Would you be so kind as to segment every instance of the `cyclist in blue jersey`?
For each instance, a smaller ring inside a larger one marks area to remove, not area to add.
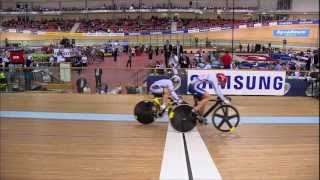
[[[192,110],[194,114],[198,118],[200,123],[202,123],[207,124],[207,120],[202,116],[206,107],[206,106],[210,100],[214,100],[214,97],[209,94],[203,87],[203,83],[207,83],[210,87],[211,85],[219,98],[226,104],[230,104],[230,101],[226,98],[224,96],[221,91],[220,86],[225,85],[226,81],[227,80],[225,75],[221,73],[217,73],[215,78],[213,78],[214,76],[204,78],[202,77],[197,77],[192,80],[188,87],[189,92],[193,95],[195,103],[193,110]]]

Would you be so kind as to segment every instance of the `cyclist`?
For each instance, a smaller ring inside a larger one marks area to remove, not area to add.
[[[195,103],[194,107],[192,111],[199,121],[201,123],[207,124],[207,119],[202,116],[206,107],[207,103],[211,100],[214,100],[214,97],[209,94],[203,87],[203,83],[206,83],[213,87],[218,97],[219,98],[226,104],[230,104],[230,101],[224,97],[219,86],[224,86],[227,80],[225,75],[221,73],[217,73],[215,78],[209,77],[211,76],[204,78],[196,77],[196,78],[192,80],[188,87],[189,92],[193,95]]]
[[[170,98],[176,103],[178,104],[182,102],[181,96],[180,98],[175,91],[181,82],[180,77],[176,76],[172,76],[172,78],[168,79],[162,79],[158,80],[151,84],[149,91],[156,97],[162,97],[162,103],[160,106],[160,111],[162,111],[163,112],[166,108]]]

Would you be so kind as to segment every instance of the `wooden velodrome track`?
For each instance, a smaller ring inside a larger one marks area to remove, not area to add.
[[[83,33],[74,33],[52,32],[47,34],[41,35],[26,34],[20,33],[4,32],[0,32],[0,37],[3,39],[7,38],[8,40],[23,41],[33,41],[50,42],[53,40],[59,40],[64,37],[68,37],[76,39],[78,43],[78,41],[94,41],[121,40],[125,40],[130,42],[134,42],[139,41],[136,43],[146,43],[150,41],[161,41],[164,39],[171,39],[175,43],[176,40],[181,40],[185,39],[190,40],[186,37],[192,38],[192,39],[196,37],[200,39],[204,39],[208,38],[212,40],[217,40],[232,41],[232,31],[222,31],[218,32],[212,32],[194,33],[186,35],[185,34],[163,35],[156,35],[148,36],[150,35],[128,36],[100,36],[94,37],[88,36],[84,36]],[[272,35],[272,31],[278,29],[309,29],[310,33],[308,37],[286,37],[289,46],[289,44],[297,46],[306,46],[319,47],[319,24],[299,24],[297,25],[287,25],[264,27],[255,28],[239,29],[235,29],[234,34],[233,40],[240,41],[244,43],[253,42],[261,42],[282,45],[283,37],[275,37]]]
[[[44,180],[48,179],[57,180],[68,179],[72,180],[109,179],[159,179],[160,170],[166,135],[167,123],[156,123],[146,126],[141,125],[137,122],[83,121],[6,118],[0,116],[1,122],[0,180]],[[233,179],[267,179],[314,180],[319,179],[319,129],[318,124],[241,124],[234,134],[219,133],[212,125],[198,125],[198,129],[206,145],[224,180]],[[3,93],[1,97],[1,111],[25,111],[58,112],[107,113],[131,114],[134,106],[139,100],[151,98],[145,95],[96,95],[29,93],[13,94]],[[301,97],[235,96],[232,101],[242,116],[319,116],[319,103],[317,99]],[[186,101],[191,102],[191,97],[185,96]]]

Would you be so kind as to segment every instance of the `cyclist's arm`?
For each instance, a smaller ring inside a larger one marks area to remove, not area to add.
[[[180,99],[180,98],[176,93],[174,89],[173,83],[169,83],[168,87],[167,87],[169,91],[170,94],[174,100],[175,101],[179,101]]]
[[[220,87],[217,82],[212,81],[208,80],[209,84],[213,86],[211,87],[213,87],[216,94],[219,98],[227,104],[230,104],[230,101],[227,99],[226,99],[221,90]]]

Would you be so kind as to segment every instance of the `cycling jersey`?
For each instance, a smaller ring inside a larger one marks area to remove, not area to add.
[[[162,95],[165,87],[166,88],[169,90],[170,94],[175,101],[178,101],[180,99],[179,97],[174,90],[174,86],[172,81],[169,79],[162,79],[157,81],[156,81],[152,84],[151,85],[149,89],[151,93],[159,95]]]
[[[203,78],[205,79],[196,78],[189,84],[188,89],[191,94],[192,94],[196,97],[201,99],[202,97],[205,93],[206,92],[203,87],[203,83],[208,83],[208,85],[213,87],[214,91],[215,91],[217,96],[225,102],[229,102],[228,101],[224,96],[221,91],[220,87],[216,78],[209,79]]]

